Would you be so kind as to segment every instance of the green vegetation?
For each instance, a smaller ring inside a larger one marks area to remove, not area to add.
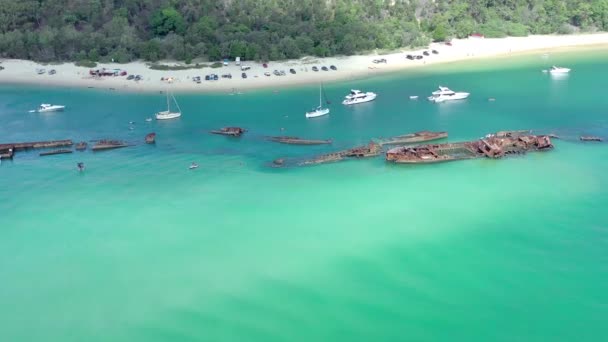
[[[97,66],[97,64],[98,63],[87,60],[83,60],[73,63],[77,66],[91,68],[93,68]]]
[[[347,55],[375,49],[389,50],[407,46],[424,46],[431,40],[443,40],[452,37],[465,37],[474,32],[482,33],[488,37],[523,36],[530,34],[571,33],[582,31],[608,30],[608,0],[306,0],[222,0],[90,0],[86,1],[50,0],[0,0],[0,57],[28,59],[46,62],[55,61],[127,62],[138,58],[153,62],[163,59],[174,59],[191,63],[192,59],[203,58],[213,61],[240,56],[244,60],[275,60],[312,55],[316,56]]]
[[[208,67],[208,65],[204,64],[198,64],[193,65],[181,66],[183,65],[174,65],[174,66],[159,64],[152,64],[148,67],[153,70],[161,70],[168,71],[166,70],[174,71],[179,70],[200,69]]]

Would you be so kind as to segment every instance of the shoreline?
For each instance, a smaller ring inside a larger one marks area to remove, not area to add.
[[[143,81],[127,80],[125,76],[94,78],[88,74],[89,68],[76,66],[72,63],[52,65],[43,65],[32,61],[8,59],[0,60],[4,70],[0,70],[0,84],[34,85],[100,89],[125,92],[148,93],[163,91],[168,88],[177,93],[223,93],[259,89],[273,89],[361,79],[411,69],[422,69],[435,65],[487,59],[584,49],[597,49],[608,48],[608,33],[596,33],[592,34],[562,35],[548,35],[523,37],[454,39],[451,46],[441,43],[433,43],[426,49],[406,50],[382,55],[374,54],[324,58],[310,57],[293,60],[268,63],[268,68],[263,68],[261,63],[244,61],[242,65],[250,66],[251,70],[246,71],[248,78],[242,80],[240,67],[231,62],[229,66],[218,68],[208,68],[171,71],[149,69],[147,63],[141,61],[124,64],[111,63],[98,65],[95,69],[101,68],[126,70],[128,74],[143,75]],[[216,81],[204,81],[205,74],[232,74],[232,79],[221,78]],[[436,50],[438,54],[431,54],[419,60],[409,60],[404,57],[408,54],[419,55],[428,50]],[[56,69],[56,75],[43,74],[39,75],[35,72],[37,68]],[[311,68],[335,65],[337,70],[313,72]],[[286,76],[264,76],[264,72],[272,72],[276,70],[285,70]],[[373,59],[386,59],[387,63],[373,64]],[[191,80],[197,75],[203,79],[199,85]],[[161,78],[172,78],[174,82],[161,81]],[[295,70],[297,74],[289,74],[290,67]]]

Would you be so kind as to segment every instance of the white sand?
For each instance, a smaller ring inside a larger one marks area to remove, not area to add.
[[[53,86],[86,87],[141,92],[155,92],[163,90],[170,86],[173,91],[194,92],[229,92],[255,88],[281,89],[286,86],[353,79],[409,68],[422,68],[434,64],[528,53],[544,53],[559,50],[587,47],[608,47],[608,32],[595,34],[534,36],[493,39],[473,38],[452,40],[452,46],[434,43],[428,48],[382,55],[372,55],[324,58],[309,57],[300,59],[280,62],[270,62],[266,70],[260,63],[250,62],[241,63],[252,67],[247,73],[248,79],[242,79],[240,67],[231,62],[229,66],[215,69],[210,68],[175,71],[165,71],[151,70],[144,62],[134,62],[126,64],[101,64],[96,68],[123,69],[130,74],[141,74],[145,78],[141,81],[126,80],[126,76],[94,78],[88,75],[89,68],[77,67],[73,64],[43,65],[34,62],[21,60],[1,60],[2,65],[5,69],[0,72],[0,82],[11,84],[35,84]],[[422,50],[437,50],[440,54],[433,54],[420,60],[409,60],[404,57],[408,54],[422,54]],[[232,79],[221,78],[217,81],[205,81],[204,76],[211,73],[220,74],[232,73]],[[312,66],[328,66],[335,65],[338,71],[312,71]],[[285,70],[286,76],[264,76],[264,72],[276,70]],[[35,73],[37,68],[55,69],[57,73],[53,75]],[[372,59],[386,58],[387,64],[373,64]],[[195,76],[201,76],[203,83],[197,84],[190,79]],[[171,84],[161,81],[161,77],[174,79]],[[297,75],[289,74],[289,68],[296,69]]]

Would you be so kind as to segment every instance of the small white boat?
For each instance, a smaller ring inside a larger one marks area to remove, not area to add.
[[[416,100],[420,97],[416,95],[417,96],[409,96],[409,99],[414,100]]]
[[[151,122],[152,120],[152,118],[146,118],[145,121],[147,122]]]
[[[42,104],[35,110],[31,110],[28,112],[33,113],[35,112],[40,113],[48,112],[63,111],[66,107],[62,105]]]
[[[306,118],[311,118],[323,116],[329,114],[330,111],[329,108],[323,108],[322,103],[322,88],[320,85],[319,96],[319,106],[315,108],[314,107],[312,111],[305,113]]]
[[[438,103],[446,101],[466,99],[470,94],[466,92],[456,92],[446,87],[439,86],[439,90],[432,92],[432,96],[428,97],[428,100],[433,102]]]
[[[553,74],[564,74],[569,73],[571,69],[562,67],[552,66],[549,72]]]
[[[178,118],[181,116],[181,110],[174,96],[167,91],[166,90],[167,106],[167,110],[165,111],[157,112],[155,116],[157,120],[166,120]],[[177,112],[172,112],[170,106],[169,95],[172,98],[178,110]]]
[[[377,96],[378,95],[372,92],[368,92],[364,93],[359,90],[353,90],[355,89],[351,90],[349,95],[345,96],[345,100],[343,100],[342,104],[347,105],[351,105],[363,103],[373,101]]]
[[[189,167],[190,170],[198,168],[199,166],[198,164],[193,162]]]

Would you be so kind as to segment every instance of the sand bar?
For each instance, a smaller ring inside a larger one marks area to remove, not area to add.
[[[89,68],[78,67],[71,63],[52,65],[42,65],[31,61],[7,59],[0,60],[4,69],[0,71],[0,83],[9,84],[26,84],[107,89],[118,91],[145,92],[157,92],[170,88],[176,92],[234,92],[257,88],[278,89],[288,86],[324,83],[335,81],[356,79],[409,68],[423,68],[436,64],[530,53],[543,53],[587,47],[608,48],[608,33],[597,33],[593,34],[563,35],[552,35],[500,38],[496,39],[480,38],[454,39],[451,46],[441,43],[433,43],[426,49],[407,50],[403,49],[398,52],[380,55],[376,54],[326,58],[306,57],[302,59],[268,63],[268,68],[264,68],[261,63],[242,61],[242,65],[250,66],[246,79],[242,79],[240,67],[231,62],[229,66],[218,68],[209,68],[172,71],[151,70],[145,62],[133,62],[125,64],[99,64],[97,68],[122,69],[131,74],[144,76],[141,81],[127,80],[125,76],[117,77],[93,77],[89,75]],[[205,75],[213,73],[220,75],[231,73],[232,79],[221,78],[216,81],[204,81]],[[432,53],[419,60],[407,60],[406,54],[421,55],[426,51],[437,50],[437,54]],[[48,70],[55,69],[57,74],[37,74],[36,70],[41,68]],[[276,76],[271,73],[275,70],[285,70],[286,76]],[[335,65],[337,70],[321,71],[322,66],[329,67]],[[191,80],[197,75],[203,79],[199,85]],[[386,63],[373,63],[373,59],[386,59]],[[319,67],[318,73],[312,70],[313,66]],[[294,69],[297,74],[290,74],[289,69]],[[265,76],[264,72],[270,72],[272,76]],[[162,80],[170,78],[170,82]]]

